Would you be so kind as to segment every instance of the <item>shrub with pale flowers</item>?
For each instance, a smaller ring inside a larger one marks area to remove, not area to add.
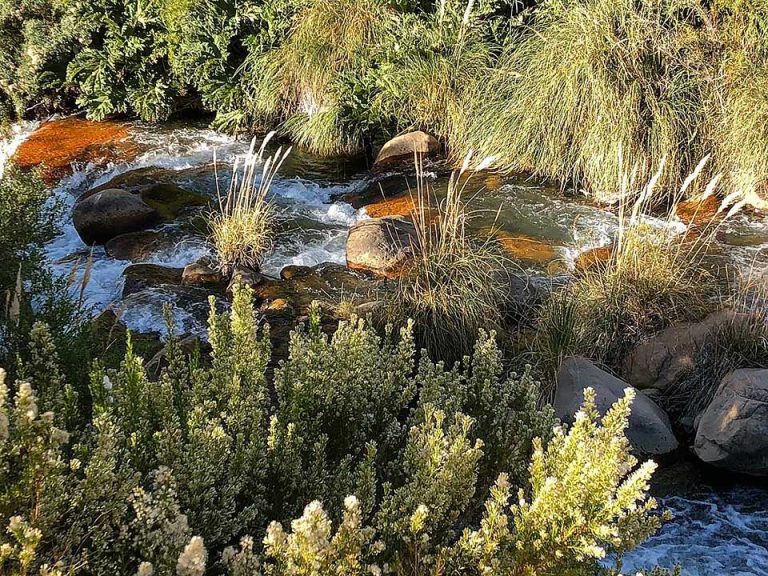
[[[557,427],[550,408],[537,408],[538,387],[528,373],[503,377],[502,359],[492,334],[481,333],[471,357],[449,370],[423,355],[417,360],[411,325],[379,334],[363,319],[341,322],[332,336],[322,332],[316,308],[307,327],[291,334],[290,356],[267,377],[271,351],[268,327],[259,324],[248,288],[237,288],[230,313],[219,315],[213,307],[209,321],[210,361],[187,357],[173,337],[167,345],[165,366],[157,379],[151,379],[130,345],[119,370],[95,365],[79,411],[67,418],[72,434],[68,437],[53,414],[39,409],[41,401],[30,383],[13,383],[14,401],[6,384],[0,384],[0,524],[10,528],[0,536],[0,573],[23,576],[35,574],[336,576],[395,574],[584,574],[598,569],[598,560],[631,547],[658,527],[654,501],[646,496],[653,464],[637,467],[624,436],[631,398],[622,400],[601,420],[595,410],[592,393],[570,431]],[[42,379],[44,408],[70,405],[71,396],[54,366],[55,355],[37,353],[24,373]],[[44,327],[34,330],[40,350],[47,349]]]

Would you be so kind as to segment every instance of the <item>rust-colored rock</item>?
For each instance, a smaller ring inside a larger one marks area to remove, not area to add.
[[[94,122],[79,118],[65,118],[44,123],[36,130],[20,145],[13,159],[23,170],[41,166],[43,179],[49,183],[54,183],[72,172],[72,162],[93,163],[103,163],[134,158],[138,152],[138,147],[131,141],[129,128],[124,124],[116,122]]]
[[[578,272],[585,272],[608,262],[613,253],[613,246],[605,246],[603,247],[595,247],[587,250],[579,254],[575,261],[575,267]]]
[[[376,218],[391,216],[402,216],[406,217],[411,215],[416,208],[416,204],[414,199],[410,194],[406,194],[392,198],[385,198],[375,202],[366,206],[366,211],[369,216]]]
[[[716,196],[711,195],[703,200],[692,200],[680,202],[676,208],[676,214],[684,224],[691,224],[695,226],[705,226],[711,223],[717,216],[720,203]]]
[[[496,231],[494,235],[497,238],[503,249],[513,259],[538,265],[545,266],[559,257],[557,247],[545,241],[534,238],[524,235],[517,235],[502,231]]]

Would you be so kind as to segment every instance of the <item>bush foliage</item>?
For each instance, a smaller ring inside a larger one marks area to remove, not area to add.
[[[630,394],[601,419],[596,413],[591,392],[570,431],[555,426],[551,410],[536,408],[537,386],[527,374],[503,378],[501,357],[492,335],[482,333],[466,365],[448,370],[424,356],[416,363],[411,326],[379,335],[361,319],[341,323],[332,337],[321,332],[318,311],[312,313],[308,327],[292,333],[289,358],[267,379],[270,358],[269,327],[259,325],[248,288],[237,288],[229,314],[210,313],[209,334],[213,354],[209,363],[183,354],[175,338],[167,343],[167,364],[155,381],[148,378],[142,361],[130,347],[119,369],[109,370],[95,363],[88,386],[69,385],[60,373],[43,324],[33,330],[32,355],[20,381],[0,383],[0,523],[8,529],[0,537],[0,570],[12,574],[172,574],[201,576],[208,569],[233,575],[270,574],[571,574],[591,573],[606,554],[623,552],[654,531],[661,520],[650,513],[656,503],[646,494],[653,463],[636,467],[624,435],[631,401]]]

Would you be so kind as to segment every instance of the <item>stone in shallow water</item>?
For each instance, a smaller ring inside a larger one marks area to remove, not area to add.
[[[140,192],[141,198],[145,203],[157,211],[164,220],[174,220],[184,208],[208,206],[208,197],[192,192],[188,191],[172,183],[159,183],[148,187]]]
[[[115,237],[106,242],[105,249],[108,255],[115,259],[137,262],[146,261],[157,252],[171,248],[177,244],[180,238],[166,232],[148,230],[123,234]]]
[[[439,143],[436,138],[422,131],[414,131],[393,138],[383,145],[378,154],[374,164],[377,167],[388,166],[402,162],[408,162],[413,163],[414,153],[425,156],[435,153],[439,150]]]
[[[630,387],[627,383],[598,368],[589,360],[579,357],[570,357],[562,362],[557,375],[557,387],[554,405],[556,415],[562,420],[572,422],[573,416],[583,402],[583,390],[589,386],[595,390],[597,409],[603,416],[619,398],[624,397],[624,390]],[[637,393],[632,405],[627,436],[633,448],[643,454],[667,454],[677,449],[679,445],[672,431],[668,415],[649,398],[641,393]]]
[[[404,268],[413,257],[418,241],[414,225],[410,220],[399,217],[386,217],[362,221],[355,225],[349,230],[346,247],[347,264],[349,268],[357,270],[366,270],[382,276],[391,278],[399,276]]]
[[[138,231],[151,225],[159,220],[160,215],[139,197],[126,191],[118,189],[108,189],[78,201],[73,208],[72,217],[74,226],[82,240],[87,244],[102,243],[121,234]]]
[[[136,156],[140,149],[130,140],[130,133],[127,125],[112,121],[96,122],[73,117],[45,122],[20,145],[14,157],[14,162],[22,168],[27,169],[40,166],[42,170],[42,175],[46,182],[53,183],[72,172],[72,164],[76,162],[104,164],[110,162],[130,160]]]
[[[154,288],[165,285],[181,285],[184,270],[180,268],[172,268],[154,264],[134,264],[127,267],[123,272],[123,276],[125,280],[124,286],[122,294],[123,298],[149,288]]]
[[[209,286],[222,287],[227,283],[227,278],[217,269],[204,262],[196,262],[187,265],[183,270],[182,279],[182,284],[189,286]]]
[[[736,472],[760,476],[768,476],[768,369],[755,369],[736,369],[723,379],[713,399],[699,420],[694,447],[695,453],[702,461],[721,468]]]

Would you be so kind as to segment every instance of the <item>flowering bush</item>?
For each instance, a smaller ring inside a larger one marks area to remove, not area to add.
[[[201,576],[210,571],[238,576],[264,575],[463,574],[590,574],[606,554],[623,552],[656,529],[660,520],[650,514],[656,503],[646,495],[653,463],[636,468],[624,436],[631,398],[629,394],[600,421],[590,393],[570,432],[556,426],[550,408],[536,408],[537,385],[527,374],[502,378],[502,360],[492,334],[481,334],[471,358],[450,370],[422,355],[417,363],[411,325],[379,334],[360,318],[340,323],[333,336],[322,333],[317,309],[306,327],[291,334],[290,356],[267,377],[270,360],[269,328],[258,323],[249,288],[237,288],[230,313],[220,314],[212,307],[209,323],[210,362],[183,354],[177,340],[168,341],[164,370],[152,381],[131,346],[118,370],[94,364],[89,388],[77,397],[59,375],[44,327],[34,328],[35,351],[22,374],[28,381],[0,385],[0,525],[8,527],[0,537],[0,574],[119,574]],[[519,492],[516,502],[509,504],[513,488]]]

